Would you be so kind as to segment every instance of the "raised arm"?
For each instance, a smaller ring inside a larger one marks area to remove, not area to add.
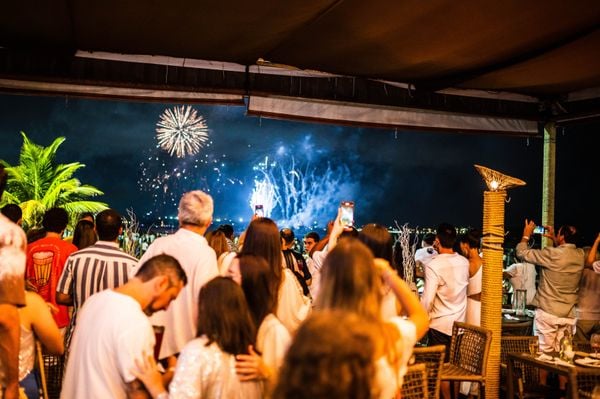
[[[599,232],[591,248],[585,261],[585,266],[591,268],[596,265],[593,264],[596,262],[596,257],[599,245],[600,245],[600,234]],[[600,272],[600,269],[595,271]]]
[[[428,314],[406,282],[399,277],[386,260],[377,258],[375,261],[375,265],[380,272],[384,281],[388,285],[407,314],[409,319],[415,324],[417,340],[424,336],[428,329],[429,323],[429,319]]]

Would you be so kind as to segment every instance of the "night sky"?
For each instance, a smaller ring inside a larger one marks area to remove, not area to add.
[[[542,140],[499,136],[399,131],[303,123],[246,116],[244,106],[192,106],[206,121],[210,141],[198,154],[180,159],[157,147],[156,124],[164,110],[176,104],[93,100],[62,97],[36,97],[0,95],[0,159],[16,164],[22,141],[19,131],[24,131],[33,142],[46,146],[56,137],[65,136],[66,140],[59,149],[57,161],[63,163],[78,161],[86,165],[76,176],[84,183],[94,185],[106,193],[98,199],[122,212],[131,207],[141,219],[152,221],[176,215],[176,204],[182,192],[196,188],[209,191],[215,200],[215,223],[233,220],[239,233],[253,212],[249,201],[257,183],[268,174],[280,191],[301,188],[284,184],[283,180],[303,179],[306,187],[291,195],[284,195],[287,205],[273,208],[272,217],[281,224],[325,225],[327,220],[334,217],[339,200],[354,200],[356,225],[374,222],[390,225],[407,223],[412,227],[435,226],[444,220],[459,226],[481,227],[484,184],[472,164],[481,164],[526,181],[527,186],[509,190],[510,201],[506,206],[506,229],[520,234],[525,216],[539,221],[541,212]],[[557,144],[557,181],[556,224],[568,222],[581,227],[584,236],[582,243],[590,245],[600,227],[595,190],[600,169],[597,165],[599,123],[559,129]]]

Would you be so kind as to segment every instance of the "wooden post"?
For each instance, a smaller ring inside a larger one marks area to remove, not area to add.
[[[545,124],[544,131],[543,164],[543,180],[542,203],[542,211],[540,224],[545,226],[549,225],[554,227],[555,193],[555,179],[556,157],[556,125],[552,122]],[[549,238],[547,244],[548,245],[554,245]]]

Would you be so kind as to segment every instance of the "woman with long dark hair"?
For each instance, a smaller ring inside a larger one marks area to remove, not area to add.
[[[247,352],[248,348],[254,344],[255,329],[242,288],[229,278],[215,277],[200,290],[198,316],[198,337],[187,344],[182,350],[177,362],[174,376],[169,386],[168,398],[205,399],[230,398],[247,399],[257,399],[262,397],[262,387],[259,381],[240,381],[236,373],[235,364],[235,355]],[[152,358],[144,365],[140,365],[141,373],[134,373],[145,384],[152,397],[166,396],[166,391]]]
[[[466,233],[459,236],[458,243],[461,254],[469,260],[469,282],[467,288],[467,309],[466,322],[478,326],[480,325],[481,313],[481,299],[480,299],[482,287],[482,269],[483,261],[479,253],[481,238],[481,234],[478,229],[470,228]]]
[[[73,237],[72,243],[80,250],[88,247],[96,243],[98,239],[95,229],[94,223],[87,220],[80,220],[75,227]]]
[[[275,315],[292,334],[308,314],[311,308],[311,300],[303,295],[302,288],[291,270],[284,267],[280,236],[278,226],[269,218],[256,218],[250,224],[246,232],[241,254],[253,254],[266,260],[270,270],[271,276],[269,280],[269,287],[272,293],[276,293],[275,308]]]
[[[265,259],[248,253],[239,255],[234,259],[230,268],[234,281],[240,283],[247,299],[254,322],[258,326],[256,341],[256,349],[260,355],[261,361],[255,358],[253,350],[249,350],[250,354],[237,356],[238,361],[237,368],[243,379],[263,378],[271,381],[274,374],[278,372],[291,340],[291,335],[275,314],[276,296],[269,287],[272,274]]]

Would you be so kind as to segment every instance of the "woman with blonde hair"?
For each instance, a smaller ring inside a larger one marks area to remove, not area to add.
[[[226,235],[223,231],[219,230],[213,230],[215,231],[208,232],[205,236],[210,247],[214,249],[217,259],[217,263],[219,274],[223,276],[226,275],[228,268],[236,253],[230,250]]]
[[[323,265],[320,293],[315,306],[318,310],[333,309],[355,312],[374,323],[379,331],[377,346],[377,385],[380,390],[379,398],[386,399],[396,397],[402,385],[403,378],[416,341],[424,335],[428,328],[428,316],[417,298],[406,283],[398,277],[387,261],[374,258],[369,248],[355,238],[342,238],[328,254]],[[382,292],[382,284],[387,285],[395,295],[408,317],[407,319],[396,316],[383,321],[381,314]]]

